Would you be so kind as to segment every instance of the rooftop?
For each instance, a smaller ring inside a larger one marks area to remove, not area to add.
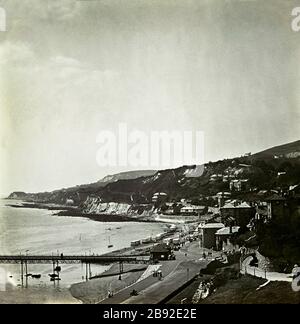
[[[299,188],[300,185],[298,184],[296,185],[294,185],[289,187],[289,191],[293,191],[294,189]]]
[[[251,208],[251,207],[248,203],[244,202],[242,203],[236,207],[240,208]]]
[[[273,194],[273,195],[267,198],[266,200],[269,201],[279,201],[281,200],[282,201],[287,199],[277,194]]]
[[[221,209],[225,209],[240,208],[251,208],[251,206],[247,203],[246,202],[240,203],[241,204],[235,206],[232,202],[226,204],[222,207],[221,208]]]
[[[218,191],[217,196],[231,196],[231,193],[229,192],[219,192]]]
[[[202,210],[206,208],[205,206],[199,206],[192,205],[188,206],[185,206],[180,209],[182,210]]]
[[[228,235],[238,232],[238,231],[240,227],[238,226],[234,226],[232,227],[232,231],[230,234],[230,227],[226,227],[219,229],[216,233],[216,235]]]
[[[167,196],[167,194],[163,192],[157,192],[152,195],[154,196]]]
[[[170,252],[170,248],[165,244],[162,243],[157,245],[151,250],[151,253],[166,253]]]
[[[225,227],[225,225],[221,223],[209,223],[205,224],[201,224],[197,227],[202,228],[221,228]]]

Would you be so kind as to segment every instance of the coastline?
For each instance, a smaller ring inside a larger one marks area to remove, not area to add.
[[[101,301],[103,299],[107,298],[109,289],[116,292],[127,287],[137,281],[146,270],[148,266],[137,264],[124,264],[124,271],[122,274],[122,280],[119,280],[119,263],[108,264],[109,268],[102,272],[99,271],[91,280],[85,282],[75,281],[64,287],[59,287],[53,288],[42,284],[37,287],[31,287],[24,289],[17,287],[7,287],[5,291],[0,292],[0,303],[8,303],[12,302],[20,304],[27,303],[33,304],[40,303],[92,303]],[[6,201],[4,206],[21,209],[22,208],[28,209],[30,215],[30,208],[49,210],[55,211],[48,216],[52,216],[84,217],[92,219],[99,222],[140,222],[163,223],[161,222],[134,218],[121,215],[106,215],[82,214],[80,210],[75,213],[76,208],[72,207],[50,204],[35,203],[20,201],[16,202]],[[104,254],[138,254],[149,253],[149,249],[153,246],[154,243],[146,243],[142,244],[137,247],[132,247],[128,244],[114,250]]]
[[[86,213],[82,212],[80,208],[76,206],[70,206],[53,204],[49,203],[33,202],[26,202],[26,201],[19,204],[6,204],[6,206],[13,208],[23,208],[44,209],[58,212],[54,213],[53,212],[53,216],[76,217],[81,217],[88,218],[95,221],[102,222],[133,222],[160,223],[162,222],[153,218],[145,217],[130,217],[126,215],[120,214],[98,214]]]
[[[78,211],[70,210],[65,210],[52,214],[55,216],[76,217],[83,217],[88,218],[95,221],[102,222],[130,222],[151,223],[163,223],[159,221],[158,221],[154,219],[142,218],[138,218],[130,217],[126,215],[119,215],[115,214],[111,215],[107,214],[96,214],[82,213],[79,209]]]

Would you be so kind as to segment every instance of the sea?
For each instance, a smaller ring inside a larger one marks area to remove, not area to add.
[[[17,200],[0,199],[0,254],[14,254],[33,255],[45,254],[50,255],[55,254],[59,255],[78,254],[103,254],[115,250],[130,246],[130,242],[136,240],[156,235],[162,232],[164,225],[159,223],[119,222],[100,222],[82,217],[74,217],[56,216],[57,211],[50,211],[45,209],[23,208],[16,208],[8,206],[10,204],[17,204]],[[30,289],[57,289],[57,284],[61,288],[67,288],[76,283],[85,281],[85,266],[80,264],[61,264],[60,282],[51,282],[49,276],[52,272],[52,264],[28,264],[28,273],[41,275],[41,279],[35,279],[28,277],[27,284]],[[4,289],[8,286],[12,289],[24,289],[21,285],[21,272],[20,265],[16,264],[0,264],[0,291]],[[108,265],[91,265],[92,276],[99,274],[108,268]],[[109,248],[110,244],[114,246]]]

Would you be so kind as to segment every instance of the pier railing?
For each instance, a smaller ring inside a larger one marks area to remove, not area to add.
[[[104,264],[119,263],[119,278],[120,280],[123,273],[123,263],[145,263],[145,264],[150,262],[150,256],[136,255],[131,255],[127,256],[121,255],[62,255],[64,254],[57,255],[51,254],[53,255],[24,255],[21,254],[17,255],[0,255],[0,264],[20,264],[20,272],[22,287],[24,286],[24,276],[26,281],[26,287],[28,287],[28,277],[33,274],[28,274],[28,264],[52,264],[52,270],[53,272],[50,276],[53,281],[61,280],[59,276],[61,269],[60,264],[76,263],[80,263],[85,264],[85,276],[86,280],[91,279],[92,275],[91,264]]]
[[[150,259],[150,256],[136,255],[131,255],[127,256],[121,255],[68,255],[23,255],[0,255],[0,263],[13,264],[25,263],[38,264],[50,264],[55,262],[64,263],[83,263],[98,264],[119,262],[134,263],[148,263]]]

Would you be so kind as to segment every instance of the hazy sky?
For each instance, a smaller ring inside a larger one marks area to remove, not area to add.
[[[5,193],[15,190],[34,191],[48,190],[95,181],[108,174],[132,168],[100,168],[95,160],[99,146],[95,141],[100,130],[115,130],[120,122],[126,122],[129,129],[150,130],[199,130],[205,133],[205,161],[241,155],[299,139],[300,131],[300,33],[291,30],[291,11],[300,1],[276,0],[250,1],[227,0],[148,0],[109,0],[105,1],[45,0],[0,0],[0,4],[7,12],[7,32],[0,32],[0,90],[1,124],[0,161],[1,173],[0,192]]]

